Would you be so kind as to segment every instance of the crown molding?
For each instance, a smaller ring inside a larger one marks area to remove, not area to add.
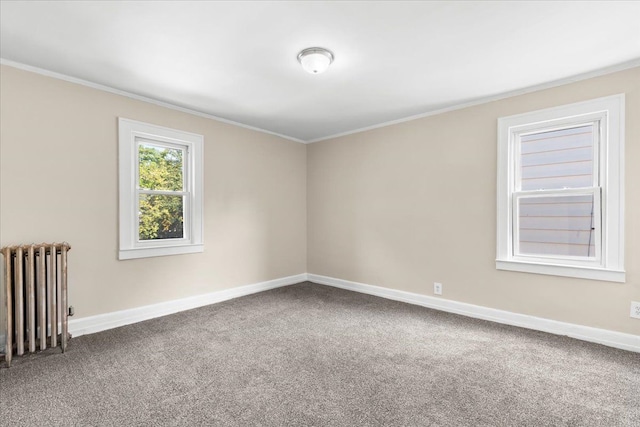
[[[298,143],[309,144],[333,139],[428,117],[483,104],[525,94],[552,88],[629,69],[640,66],[640,58],[635,59],[611,66],[573,76],[498,94],[479,98],[472,101],[456,104],[443,108],[373,125],[313,139],[305,140],[259,128],[219,117],[200,111],[187,108],[166,102],[111,87],[25,64],[0,57],[0,64],[81,85],[145,102],[174,110],[255,131],[275,136]]]
[[[561,79],[535,85],[524,88],[476,99],[472,101],[453,105],[443,108],[398,119],[360,128],[306,141],[307,144],[324,141],[354,134],[424,118],[491,102],[530,93],[552,88],[584,80],[609,74],[640,66],[640,57],[632,60],[611,66]]]
[[[305,141],[286,135],[248,125],[238,122],[216,116],[211,114],[162,101],[111,87],[63,74],[10,60],[0,57],[0,64],[26,71],[84,86],[141,101],[166,108],[232,125],[251,130],[275,136],[292,141],[300,143],[307,143]]]

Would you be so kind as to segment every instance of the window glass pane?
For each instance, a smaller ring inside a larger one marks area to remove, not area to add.
[[[155,195],[141,194],[139,198],[139,241],[147,240],[184,238],[184,201],[183,196],[163,195]]]
[[[521,166],[521,190],[530,190],[593,187],[593,126],[591,124],[578,127],[544,132],[522,136],[520,140]]]
[[[151,190],[160,190],[183,191],[183,150],[176,148],[168,148],[155,145],[148,143],[139,143],[138,148],[139,170],[139,188]]]
[[[518,221],[520,254],[533,255],[595,257],[595,250],[594,199],[593,195],[577,195],[573,196],[545,197],[518,197]]]

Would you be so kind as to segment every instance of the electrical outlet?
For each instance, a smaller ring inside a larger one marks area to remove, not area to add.
[[[633,318],[636,318],[640,319],[640,302],[636,302],[632,301],[631,304],[630,316]]]
[[[442,290],[443,286],[441,283],[435,282],[434,283],[434,294],[437,295],[442,295]]]

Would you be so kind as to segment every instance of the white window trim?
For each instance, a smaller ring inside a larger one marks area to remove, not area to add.
[[[203,136],[191,133],[140,122],[119,117],[119,260],[204,252],[203,229]],[[181,147],[187,151],[187,159],[184,163],[185,180],[188,184],[189,196],[185,205],[185,238],[140,242],[138,238],[138,153],[137,138],[156,144]]]
[[[624,174],[625,98],[624,94],[611,96],[502,118],[498,118],[497,223],[497,252],[496,269],[618,282],[625,282],[624,259]],[[515,183],[517,146],[514,137],[520,132],[537,128],[543,128],[577,122],[581,120],[590,121],[599,117],[602,121],[597,170],[599,174],[601,190],[600,198],[602,207],[601,223],[602,235],[600,259],[595,266],[587,262],[570,263],[565,260],[551,258],[515,257],[513,249],[514,236],[513,223],[513,194]]]

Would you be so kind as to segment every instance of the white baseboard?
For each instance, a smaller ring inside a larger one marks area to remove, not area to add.
[[[130,309],[76,319],[69,319],[69,332],[76,337],[122,326],[171,314],[228,300],[276,288],[307,281],[307,273],[296,275],[258,283],[243,286],[191,297]]]
[[[471,317],[570,337],[621,349],[640,353],[640,336],[557,321],[521,314],[419,294],[318,275],[305,273],[296,275],[177,300],[99,315],[69,320],[69,331],[75,337],[118,327],[244,296],[263,291],[307,281],[371,295]],[[4,335],[0,335],[0,343],[4,343]]]
[[[365,284],[313,274],[308,274],[308,280],[312,282],[408,303],[466,316],[545,332],[560,335],[630,351],[640,352],[640,336],[557,321],[490,308],[446,299]]]

